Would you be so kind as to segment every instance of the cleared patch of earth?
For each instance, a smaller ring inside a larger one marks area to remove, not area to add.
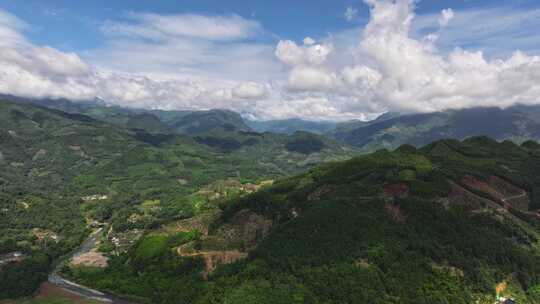
[[[107,267],[108,258],[94,248],[89,252],[73,257],[73,258],[70,263],[73,266],[81,266],[96,267],[103,268]]]
[[[207,230],[203,235],[201,240],[187,243],[177,248],[177,252],[180,256],[189,257],[201,257],[204,261],[206,267],[202,274],[206,277],[220,265],[232,263],[248,256],[249,252],[256,248],[257,243],[269,233],[272,226],[272,221],[247,209],[243,209],[236,213],[229,222],[224,224],[216,231],[209,235]]]
[[[216,251],[207,251],[189,252],[184,246],[180,246],[177,251],[180,256],[187,257],[202,257],[205,263],[205,271],[203,271],[203,276],[206,277],[212,272],[220,265],[232,263],[238,260],[246,258],[248,256],[248,252],[242,252],[238,250]]]

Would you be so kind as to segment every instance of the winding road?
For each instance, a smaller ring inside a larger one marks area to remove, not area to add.
[[[58,267],[48,276],[48,282],[68,292],[72,293],[90,300],[106,303],[121,304],[130,304],[134,303],[110,294],[104,293],[62,278],[59,273],[62,263],[60,263]],[[91,234],[69,258],[68,260],[89,252],[96,246],[99,239],[99,235],[103,228],[99,228]],[[518,195],[502,198],[501,201],[506,205],[509,200],[521,198],[527,195],[527,192],[523,191],[523,193]]]
[[[98,301],[104,303],[127,304],[133,303],[116,296],[101,292],[62,278],[59,273],[62,264],[61,262],[57,268],[48,276],[48,282],[63,290],[94,301]],[[99,235],[103,228],[99,228],[91,234],[71,256],[68,260],[89,252],[95,247],[99,239]]]

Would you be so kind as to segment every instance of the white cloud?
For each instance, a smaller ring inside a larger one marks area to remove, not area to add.
[[[295,65],[300,63],[304,61],[304,50],[294,42],[289,40],[280,41],[277,46],[275,53],[276,57],[284,63],[290,65]]]
[[[423,41],[427,43],[429,48],[433,48],[435,44],[439,39],[442,31],[447,27],[449,23],[454,17],[454,11],[451,9],[443,9],[440,14],[438,20],[439,29],[435,32],[432,32],[423,37]]]
[[[352,85],[360,86],[364,88],[370,88],[378,85],[382,78],[382,75],[377,71],[365,66],[354,66],[352,67],[348,66],[343,69],[342,73],[343,77],[347,84]]]
[[[316,43],[316,39],[315,41],[314,39],[310,37],[305,37],[303,41],[304,45],[311,46],[309,45],[314,45]]]
[[[540,26],[540,9],[536,8],[490,7],[492,8],[471,9],[454,12],[454,16],[441,33],[437,44],[440,49],[446,51],[452,51],[457,45],[473,50],[481,50],[488,56],[492,58],[497,57],[510,56],[515,50],[527,50],[531,52],[539,53],[540,37],[537,30]],[[412,26],[413,36],[418,37],[432,32],[434,28],[440,26],[441,14],[418,15]]]
[[[334,76],[323,70],[311,67],[300,66],[295,68],[289,73],[288,87],[293,90],[302,90],[323,91],[332,88],[334,80]]]
[[[25,39],[23,33],[27,26],[20,20],[6,12],[0,11],[0,66],[0,92],[29,97],[61,97],[76,100],[87,100],[99,97],[110,103],[130,107],[173,109],[195,109],[228,108],[241,112],[251,103],[263,98],[266,94],[265,84],[245,80],[241,75],[236,78],[226,76],[226,70],[237,71],[247,70],[248,65],[252,68],[257,68],[264,73],[268,72],[276,62],[272,57],[272,47],[261,45],[246,45],[241,42],[235,43],[228,41],[226,46],[218,48],[214,39],[241,39],[248,30],[244,31],[228,28],[220,32],[218,28],[202,31],[197,41],[172,37],[158,43],[141,42],[138,37],[130,37],[120,41],[116,41],[107,49],[86,54],[87,58],[100,54],[109,54],[93,64],[74,53],[62,52],[53,48],[36,46]],[[215,23],[216,27],[227,26],[222,17],[218,17]],[[237,21],[238,17],[227,17],[229,21]],[[266,61],[258,57],[266,52]],[[218,70],[213,76],[209,70]],[[184,54],[193,55],[182,58]],[[205,42],[202,37],[209,38]]]
[[[528,45],[540,39],[524,29],[519,33],[520,24],[539,24],[540,11],[517,11],[498,9],[471,11],[444,10],[439,14],[415,16],[415,0],[364,0],[370,8],[371,18],[365,29],[331,34],[325,38],[306,38],[300,43],[284,39],[276,44],[259,42],[264,29],[257,22],[236,16],[219,16],[132,14],[122,22],[109,22],[105,27],[107,42],[104,47],[79,54],[62,52],[53,48],[32,44],[23,35],[28,25],[6,12],[0,12],[0,92],[32,97],[62,97],[78,100],[99,97],[111,103],[124,106],[167,109],[197,109],[226,108],[265,119],[295,117],[343,120],[356,118],[369,119],[384,111],[422,112],[476,106],[507,106],[519,103],[540,103],[540,58],[517,51],[506,57],[491,57],[465,43],[462,48],[454,48],[465,36],[465,41],[483,40],[487,45],[499,45],[505,30],[511,31],[508,40],[517,45]],[[186,26],[192,22],[200,27],[200,31]]]
[[[20,34],[20,31],[25,29],[29,26],[26,23],[14,16],[4,11],[0,10],[0,46],[12,44],[22,44],[26,43],[26,39]]]
[[[344,16],[345,20],[349,21],[349,22],[353,21],[356,17],[358,13],[358,10],[352,7],[347,7],[346,12],[345,10]]]
[[[234,96],[239,98],[246,99],[259,99],[265,96],[267,93],[266,87],[258,83],[242,83],[233,89],[232,92]]]
[[[319,65],[325,62],[327,58],[333,50],[333,46],[330,44],[323,44],[317,43],[311,38],[307,37],[304,41],[304,45],[302,46],[297,45],[294,41],[287,40],[281,41],[277,45],[275,53],[276,57],[284,63],[293,66],[303,64],[310,64]]]
[[[365,30],[362,48],[375,62],[374,66],[383,76],[382,81],[373,89],[381,104],[387,108],[409,111],[432,111],[453,108],[480,106],[506,106],[519,102],[523,103],[538,102],[539,95],[532,98],[532,92],[538,92],[540,86],[536,85],[524,90],[522,86],[510,84],[513,81],[501,81],[512,77],[516,83],[524,81],[532,83],[538,80],[538,73],[531,73],[535,66],[540,68],[539,57],[528,57],[522,53],[507,60],[486,60],[481,52],[471,52],[460,49],[454,50],[447,58],[423,43],[410,37],[410,28],[413,15],[413,2],[404,0],[395,2],[389,1],[378,1],[371,4],[372,20]],[[521,60],[515,60],[516,56],[520,56]],[[395,18],[386,19],[387,15]]]
[[[360,46],[354,59],[346,63],[338,62],[331,58],[326,62],[324,69],[317,68],[299,60],[290,60],[286,62],[292,65],[289,82],[304,84],[292,86],[296,90],[287,94],[302,98],[309,96],[320,96],[323,89],[327,98],[333,100],[334,106],[344,112],[376,113],[388,110],[408,112],[425,112],[456,108],[480,106],[495,106],[504,107],[519,103],[540,103],[540,57],[528,56],[521,52],[517,52],[508,59],[487,60],[482,52],[474,52],[456,48],[448,56],[440,52],[433,44],[440,32],[433,33],[435,38],[413,39],[411,29],[415,17],[414,10],[415,0],[364,0],[370,6],[371,18],[363,33]],[[454,16],[459,17],[451,10],[445,10],[440,14],[439,27],[444,28]]]
[[[118,36],[138,37],[148,39],[160,41],[167,40],[173,37],[182,38],[180,37],[196,38],[221,41],[245,39],[253,36],[262,31],[261,25],[257,22],[252,20],[248,20],[236,15],[226,16],[206,16],[189,14],[171,15],[163,15],[148,13],[131,13],[129,16],[130,22],[115,22],[109,21],[101,28],[107,35]]]
[[[450,21],[455,17],[454,12],[451,8],[442,10],[441,15],[438,21],[440,26],[442,27],[446,27]]]
[[[269,38],[260,24],[255,21],[242,18],[236,15],[224,16],[174,15],[139,14],[131,13],[128,20],[121,22],[108,22],[102,27],[108,39],[105,45],[97,49],[84,52],[84,58],[90,63],[101,68],[133,74],[142,74],[155,79],[210,80],[215,82],[246,81],[265,82],[282,74],[282,70],[273,54],[275,45],[256,41],[261,38]]]

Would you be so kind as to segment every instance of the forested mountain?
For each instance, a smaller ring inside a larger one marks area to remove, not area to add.
[[[124,132],[83,115],[67,113],[34,106],[0,102],[0,214],[0,255],[14,251],[22,251],[29,257],[21,263],[5,266],[0,265],[0,297],[26,295],[32,292],[40,282],[46,278],[53,260],[75,248],[80,244],[87,232],[87,227],[79,203],[81,195],[71,188],[71,181],[94,168],[109,163],[138,144],[129,133]]]
[[[453,140],[437,141],[418,150],[411,146],[403,146],[393,152],[383,150],[347,161],[327,164],[295,177],[282,179],[251,194],[209,201],[205,209],[189,219],[166,223],[148,230],[132,249],[111,257],[107,268],[76,267],[65,270],[67,275],[93,287],[148,299],[152,303],[448,303],[494,303],[497,288],[499,295],[518,299],[520,303],[537,303],[540,299],[540,253],[538,249],[540,221],[537,210],[540,206],[540,180],[537,175],[540,165],[540,146],[532,141],[519,146],[509,142],[498,143],[484,136],[460,142]]]
[[[249,127],[258,132],[268,132],[277,133],[292,134],[298,131],[304,131],[318,134],[322,134],[332,130],[336,127],[336,122],[313,121],[298,119],[286,119],[284,120],[270,120],[266,121],[246,120],[246,123]]]
[[[245,185],[300,172],[320,162],[348,159],[354,154],[354,150],[326,139],[319,139],[310,134],[289,136],[239,131],[212,131],[196,137],[184,135],[152,133],[146,128],[128,128],[98,120],[82,114],[68,113],[31,104],[0,102],[0,207],[0,256],[15,251],[24,253],[28,258],[22,262],[0,267],[0,298],[30,294],[46,276],[52,262],[78,246],[94,225],[109,225],[115,233],[139,234],[145,229],[173,219],[189,217],[203,207],[208,195],[191,196],[208,185],[227,185],[228,194],[254,187]],[[148,201],[160,203],[151,212],[143,207]],[[155,117],[151,117],[147,120],[158,128]],[[298,142],[303,147],[307,142],[309,149],[298,148]]]
[[[197,111],[170,111],[131,109],[109,106],[102,101],[76,102],[60,99],[40,99],[34,100],[4,95],[5,99],[19,103],[34,104],[74,114],[80,114],[125,128],[139,129],[151,133],[202,135],[206,133],[246,131],[265,132],[291,135],[299,130],[322,135],[347,145],[355,146],[364,153],[373,152],[381,148],[394,149],[403,144],[410,144],[418,147],[440,139],[452,138],[461,140],[473,136],[489,136],[498,140],[510,140],[520,143],[530,139],[540,140],[540,106],[514,106],[506,109],[494,108],[474,108],[431,113],[404,115],[392,112],[386,113],[371,121],[319,122],[296,119],[257,121],[242,118],[240,114],[231,111],[221,110]]]
[[[21,104],[35,105],[74,114],[81,114],[97,120],[125,128],[141,129],[151,133],[169,133],[195,135],[213,131],[249,131],[250,129],[244,122],[239,114],[231,111],[223,110],[195,111],[168,111],[137,109],[133,109],[107,105],[104,101],[99,100],[91,101],[72,101],[64,99],[31,99],[5,95],[0,95],[1,99]]]
[[[540,140],[540,106],[514,106],[506,109],[494,108],[476,108],[421,114],[402,115],[394,117],[384,116],[374,121],[368,123],[362,122],[345,124],[328,133],[328,135],[342,142],[356,146],[367,152],[376,150],[381,148],[394,149],[403,144],[411,144],[417,146],[421,146],[436,140],[447,138],[463,139],[468,137],[486,135],[498,140],[510,139],[518,143],[531,139]]]
[[[458,1],[415,0],[171,1],[86,1],[0,0],[0,304],[540,304],[540,0]]]
[[[193,112],[183,117],[179,120],[171,124],[171,127],[177,132],[186,134],[195,135],[212,131],[248,131],[252,130],[245,124],[240,114],[226,110],[210,110],[208,111],[201,111]]]
[[[393,151],[382,150],[352,159],[359,151],[321,135],[299,131],[290,135],[253,132],[236,113],[217,110],[193,113],[156,111],[140,112],[91,105],[86,113],[94,113],[92,117],[76,112],[69,113],[28,103],[0,102],[0,213],[0,257],[20,251],[23,259],[0,265],[0,298],[28,295],[46,278],[53,264],[59,261],[62,275],[84,285],[130,298],[132,302],[180,303],[493,303],[496,286],[508,286],[499,294],[518,298],[522,304],[540,302],[539,212],[540,206],[540,145],[530,140],[518,145],[510,141],[498,142],[487,137],[472,137],[464,141],[442,140],[418,148],[406,144]],[[442,117],[454,127],[445,129],[456,137],[466,137],[472,132],[491,132],[503,138],[522,131],[519,141],[536,136],[535,108],[515,107],[507,110],[479,109],[407,116],[386,115],[372,122],[352,122],[336,127],[345,133],[362,131],[365,136],[408,123],[431,134],[430,128],[418,127],[418,122],[431,126]],[[60,258],[79,246],[91,231],[97,240],[91,250],[76,259]],[[364,152],[380,146],[363,145]],[[110,120],[115,110],[122,119]],[[424,132],[415,138],[421,146]]]

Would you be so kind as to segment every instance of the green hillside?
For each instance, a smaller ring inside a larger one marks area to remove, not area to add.
[[[407,144],[392,152],[384,150],[350,159],[356,150],[320,135],[296,131],[293,135],[251,132],[240,126],[228,129],[203,114],[200,132],[192,128],[193,136],[157,132],[165,114],[139,114],[145,127],[125,127],[86,116],[27,104],[0,102],[0,188],[0,258],[15,251],[24,254],[22,261],[0,265],[0,298],[28,295],[45,279],[55,263],[60,261],[63,275],[89,287],[134,298],[134,302],[169,303],[494,303],[496,285],[502,288],[500,295],[515,297],[522,303],[540,302],[539,216],[540,202],[540,145],[530,140],[519,146],[509,141],[499,142],[486,137],[473,137],[464,141],[450,140],[435,141],[419,149]],[[97,233],[98,240],[88,257],[92,260],[79,264],[60,258],[78,247],[91,230]],[[368,127],[397,119],[390,117],[363,126]],[[156,133],[146,128],[154,124]]]
[[[337,140],[357,147],[366,152],[372,152],[382,148],[394,149],[403,144],[410,144],[419,147],[441,139],[452,138],[461,140],[473,136],[488,136],[498,140],[504,140],[508,139],[519,143],[531,139],[540,140],[540,106],[514,106],[506,109],[494,108],[474,108],[431,113],[406,115],[386,114],[376,120],[369,122],[353,122],[338,124],[337,128],[326,133]]]
[[[23,105],[0,102],[0,167],[0,255],[16,250],[21,251],[30,257],[21,263],[2,267],[0,274],[0,297],[25,295],[33,291],[46,276],[54,259],[68,252],[80,244],[87,232],[84,217],[79,207],[80,195],[70,187],[70,181],[96,167],[109,163],[138,144],[129,133],[78,114],[72,114],[29,105]]]
[[[327,121],[311,121],[299,119],[285,119],[283,120],[272,120],[264,121],[250,120],[246,120],[246,124],[251,128],[256,131],[261,132],[269,132],[287,134],[292,134],[298,131],[304,131],[318,134],[322,134],[328,132],[336,128],[336,123]]]
[[[150,133],[171,133],[193,135],[197,135],[208,132],[219,131],[249,131],[250,129],[239,114],[228,110],[190,111],[170,111],[137,109],[114,106],[107,105],[104,101],[99,100],[91,101],[72,101],[64,99],[32,99],[0,94],[0,99],[19,104],[39,106],[74,114],[80,114],[106,123],[115,125],[123,128],[144,130]]]
[[[210,196],[233,195],[262,181],[285,176],[305,170],[320,162],[349,159],[355,152],[331,141],[326,141],[324,147],[311,151],[289,151],[287,144],[297,139],[293,136],[228,131],[205,133],[204,138],[211,137],[218,141],[238,140],[247,144],[236,149],[223,149],[185,135],[151,133],[147,130],[123,128],[115,124],[109,124],[81,114],[69,113],[28,104],[0,102],[0,186],[2,190],[0,194],[0,256],[15,251],[23,252],[28,257],[24,262],[11,264],[0,271],[0,298],[30,294],[46,276],[52,262],[78,246],[93,227],[105,225],[112,227],[111,232],[127,235],[138,235],[147,228],[158,226],[165,222],[190,217],[205,209]],[[211,191],[205,194],[194,195],[210,185]],[[16,272],[23,279],[11,280]]]
[[[176,131],[180,133],[194,135],[212,131],[249,131],[250,129],[245,123],[239,114],[231,111],[223,110],[210,110],[208,111],[203,111],[193,112],[172,123],[171,127]]]
[[[383,150],[347,161],[327,164],[295,177],[283,179],[250,195],[210,203],[206,211],[191,220],[178,222],[174,227],[191,230],[192,236],[179,232],[171,232],[168,223],[150,230],[133,250],[112,258],[107,269],[75,268],[67,272],[85,284],[106,290],[147,298],[152,303],[484,303],[494,303],[496,286],[504,286],[499,295],[517,298],[520,303],[537,303],[540,299],[540,253],[538,247],[540,223],[536,211],[540,201],[539,190],[540,180],[535,173],[540,166],[540,151],[533,141],[520,146],[508,142],[500,143],[480,136],[461,142],[453,140],[439,141],[418,150],[411,146],[403,146],[393,153]],[[159,240],[160,249],[147,254],[149,246]],[[214,214],[203,221],[204,214]]]

